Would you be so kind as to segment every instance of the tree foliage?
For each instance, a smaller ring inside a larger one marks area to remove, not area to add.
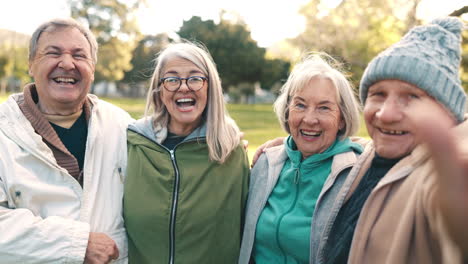
[[[408,29],[421,22],[416,17],[416,10],[420,0],[350,0],[342,1],[340,5],[324,14],[320,7],[320,0],[311,0],[300,12],[306,17],[307,25],[305,31],[292,42],[304,50],[311,50],[324,51],[350,65],[354,81],[358,81],[361,77],[367,63],[381,51],[399,40]]]
[[[69,0],[72,17],[89,25],[90,29],[95,35],[99,44],[98,63],[96,67],[96,81],[104,80],[109,81],[117,81],[123,79],[125,71],[129,71],[133,66],[130,62],[132,53],[137,39],[140,33],[136,23],[135,12],[143,0],[126,1],[112,0]]]
[[[462,85],[465,89],[465,91],[468,91],[468,31],[464,30],[462,33],[462,52],[461,57],[462,55],[461,68],[461,73]],[[468,13],[468,6],[465,6],[461,8],[453,11],[450,15],[453,16],[461,17],[463,22],[466,24],[468,21],[463,19],[462,15],[463,15]]]
[[[212,20],[203,21],[200,17],[195,16],[184,22],[177,34],[182,38],[201,42],[207,47],[216,63],[225,88],[243,82],[248,82],[252,83],[259,80],[262,65],[265,52],[264,48],[259,48],[256,42],[251,37],[250,33],[244,24],[232,24],[228,21],[222,19],[219,24],[215,24]]]
[[[7,86],[13,89],[22,89],[23,84],[32,80],[28,74],[28,51],[27,47],[21,45],[17,46],[8,44],[4,44],[0,46],[0,84],[1,92],[5,92]]]
[[[146,81],[150,78],[154,69],[154,60],[159,52],[172,41],[165,32],[154,36],[152,35],[145,36],[140,39],[137,45],[132,54],[131,65],[132,63],[132,69],[126,72],[122,81],[128,83],[132,83]]]
[[[270,91],[276,83],[282,83],[286,82],[291,67],[291,63],[287,61],[280,59],[265,59],[261,72],[262,72],[260,82],[262,85],[262,87],[269,87]]]
[[[261,82],[264,88],[269,89],[273,83],[284,77],[289,72],[289,67],[285,67],[287,62],[280,60],[265,60],[265,49],[258,46],[256,41],[252,39],[250,32],[245,24],[239,20],[234,23],[226,19],[221,15],[220,23],[216,24],[213,20],[203,20],[199,17],[195,16],[188,20],[183,22],[182,26],[177,33],[181,38],[198,41],[206,45],[216,63],[225,89],[229,87],[238,85],[242,83],[250,83]],[[279,65],[272,65],[277,62]],[[267,69],[270,65],[272,67]]]
[[[466,91],[468,92],[468,32],[465,30],[462,34],[463,37],[462,42],[462,52],[461,57],[462,55],[461,68],[461,74],[462,84]]]
[[[0,54],[0,79],[4,78],[6,76],[7,72],[7,66],[9,61],[8,57],[3,54]]]

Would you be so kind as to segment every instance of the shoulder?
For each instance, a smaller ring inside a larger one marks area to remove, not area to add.
[[[284,163],[287,157],[286,151],[284,145],[280,145],[275,147],[267,148],[260,156],[252,169],[252,176],[255,172],[255,174],[259,172],[265,172],[269,169],[273,168],[277,166],[282,166]]]
[[[110,103],[100,99],[96,96],[89,93],[88,97],[91,102],[92,106],[92,114],[96,114],[102,117],[103,118],[113,118],[109,120],[112,120],[127,125],[135,120],[127,113],[127,112],[120,108]]]
[[[239,164],[236,166],[240,166],[248,170],[249,170],[249,162],[247,152],[244,148],[243,144],[241,143],[231,151],[228,158],[225,162]],[[203,143],[207,145],[207,142],[206,141]]]
[[[16,112],[20,111],[17,101],[22,101],[24,96],[23,95],[22,93],[16,93],[18,94],[13,94],[8,97],[6,101],[0,104],[0,108],[2,113],[14,111]]]
[[[364,153],[370,149],[372,144],[370,144],[371,141],[364,138],[356,137],[351,137],[340,142],[345,142],[347,148],[345,152],[338,153],[333,156],[332,171],[337,169],[341,169],[344,167],[349,167],[353,165],[357,162],[360,155]]]
[[[367,138],[360,137],[354,136],[349,138],[351,139],[350,140],[354,143],[356,143],[360,145],[364,148],[368,146],[372,141],[371,139]]]

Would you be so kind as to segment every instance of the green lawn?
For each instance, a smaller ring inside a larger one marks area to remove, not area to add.
[[[249,143],[249,147],[248,151],[250,160],[256,148],[267,140],[286,135],[286,134],[281,128],[273,111],[272,105],[254,105],[232,104],[228,104],[228,110],[231,116],[237,123],[240,128],[245,134],[245,138]],[[115,99],[105,98],[104,100],[108,101],[120,107],[129,112],[132,117],[136,119],[140,118],[144,114],[145,99],[139,99],[123,98]],[[368,137],[364,124],[361,121],[361,126],[357,136]],[[6,100],[7,95],[0,95],[0,102]]]

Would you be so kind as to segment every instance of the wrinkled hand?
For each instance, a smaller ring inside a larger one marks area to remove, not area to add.
[[[89,235],[88,243],[86,251],[85,259],[84,264],[95,264],[108,263],[112,260],[116,260],[119,256],[119,252],[117,247],[114,241],[107,235],[103,233],[91,232]]]
[[[270,140],[264,143],[260,146],[257,149],[254,154],[251,167],[253,167],[262,153],[268,148],[274,147],[275,146],[282,145],[284,140],[284,137],[279,137],[272,140]]]
[[[439,205],[449,232],[452,238],[460,247],[463,251],[465,256],[468,256],[468,230],[465,225],[468,221],[468,154],[462,152],[461,146],[468,143],[467,139],[463,142],[457,137],[453,128],[455,124],[453,119],[445,112],[439,109],[420,106],[417,110],[407,114],[418,141],[426,144],[431,154],[438,177],[437,179],[439,187]]]

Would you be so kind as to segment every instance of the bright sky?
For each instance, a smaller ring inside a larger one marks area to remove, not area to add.
[[[159,0],[147,0],[148,6],[141,11],[138,16],[142,32],[146,34],[154,34],[162,32],[176,32],[184,21],[195,15],[200,16],[204,19],[218,20],[221,9],[237,12],[249,26],[253,37],[260,46],[267,47],[285,38],[294,37],[303,31],[305,19],[297,13],[301,6],[310,0],[200,0],[196,1],[180,0],[163,1]],[[69,17],[69,12],[66,0],[5,0],[0,5],[0,27],[24,33],[29,34],[42,22],[54,17]],[[468,0],[423,0],[418,13],[420,18],[427,20],[447,14],[452,11],[468,4]],[[339,0],[324,0],[327,6],[332,7],[341,1]]]

